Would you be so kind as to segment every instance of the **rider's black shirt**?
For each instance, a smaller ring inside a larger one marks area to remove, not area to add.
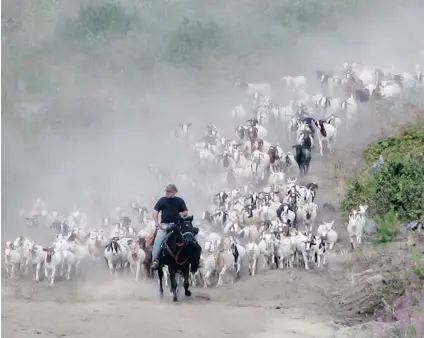
[[[161,212],[161,221],[164,223],[173,223],[177,221],[180,212],[187,211],[187,208],[185,202],[182,198],[176,196],[172,198],[164,197],[159,199],[154,208],[154,210]]]

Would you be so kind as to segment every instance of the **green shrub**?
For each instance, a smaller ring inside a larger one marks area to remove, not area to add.
[[[373,244],[380,244],[392,242],[400,231],[399,226],[399,222],[396,214],[393,209],[382,217],[378,216],[373,217],[376,223],[375,232],[373,239]]]
[[[329,0],[325,1],[315,0],[290,0],[288,1],[284,1],[273,10],[275,20],[285,27],[295,28],[301,32],[315,31],[317,29],[334,29],[340,21],[360,9],[365,2],[362,0]]]
[[[90,5],[81,7],[76,18],[68,20],[67,24],[68,34],[70,34],[77,38],[86,37],[96,37],[104,35],[126,35],[138,22],[137,16],[128,14],[119,4],[107,3],[99,5]]]
[[[399,136],[373,142],[365,149],[364,154],[367,165],[365,169],[355,175],[348,185],[347,193],[342,202],[342,210],[345,216],[360,204],[368,204],[371,215],[385,215],[393,210],[401,222],[424,217],[424,164],[423,160],[424,144],[424,125],[416,126],[410,126],[403,129]],[[372,165],[378,158],[381,153],[385,161],[380,170],[374,174],[371,170]]]
[[[368,164],[370,165],[377,160],[381,153],[385,159],[389,159],[393,157],[403,157],[409,154],[418,154],[424,152],[424,126],[422,125],[413,126],[409,125],[400,129],[401,134],[396,137],[391,137],[371,143],[364,151],[364,157]]]
[[[220,27],[213,21],[202,22],[199,20],[192,22],[188,18],[184,18],[177,30],[173,33],[165,55],[166,60],[177,65],[183,65],[201,69],[203,62],[202,58],[212,53],[216,55],[219,51],[224,49],[223,39],[223,33]]]
[[[413,263],[412,270],[415,275],[419,278],[424,279],[424,266],[422,262],[423,262],[423,255],[418,248],[414,248],[413,253]]]

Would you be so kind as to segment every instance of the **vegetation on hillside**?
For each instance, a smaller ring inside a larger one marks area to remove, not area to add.
[[[283,61],[293,67],[298,59],[297,44],[302,34],[332,29],[368,5],[364,0],[310,0],[277,0],[232,2],[221,0],[205,5],[192,0],[142,1],[127,0],[46,2],[41,0],[16,2],[10,0],[2,3],[2,58],[3,64],[2,81],[2,115],[4,128],[4,156],[12,159],[4,161],[3,180],[5,191],[17,191],[17,181],[27,190],[28,178],[21,166],[15,167],[17,139],[27,151],[38,154],[47,135],[61,133],[72,123],[82,124],[89,112],[95,116],[100,111],[106,116],[110,111],[96,105],[103,100],[96,94],[105,88],[115,92],[115,96],[127,102],[139,102],[144,93],[169,85],[180,89],[182,81],[189,79],[184,84],[195,86],[206,84],[208,89],[218,83],[220,89],[227,85],[233,87],[236,78],[245,75],[249,78],[266,78],[275,74]],[[94,100],[93,108],[80,109],[74,105],[73,97],[88,95]]]
[[[371,216],[377,215],[381,218],[392,210],[400,221],[409,221],[417,219],[423,219],[424,213],[424,123],[401,127],[397,135],[379,140],[372,143],[365,149],[364,156],[366,163],[366,168],[357,173],[350,182],[345,196],[342,202],[342,210],[346,215],[360,204],[368,204]],[[385,160],[379,171],[373,172],[372,167],[381,154]]]
[[[417,123],[399,128],[396,134],[369,144],[363,152],[366,167],[357,173],[349,183],[347,192],[342,202],[342,209],[346,216],[352,209],[357,209],[359,204],[368,204],[369,212],[376,222],[372,241],[375,246],[359,248],[346,263],[349,267],[351,276],[345,276],[334,283],[342,290],[350,290],[342,293],[336,297],[338,314],[345,319],[348,324],[368,322],[374,318],[389,324],[390,337],[407,337],[416,338],[424,333],[424,321],[419,309],[424,301],[420,296],[424,285],[424,236],[419,232],[401,232],[400,221],[409,221],[424,218],[424,124],[422,120]],[[373,327],[373,336],[384,336],[389,334]],[[377,164],[381,154],[384,159],[384,163]]]
[[[66,20],[65,30],[68,35],[66,39],[71,38],[82,46],[87,40],[91,43],[98,39],[123,37],[129,35],[138,36],[133,42],[148,42],[149,49],[137,51],[145,60],[153,58],[158,62],[166,62],[178,67],[199,69],[214,68],[219,64],[229,70],[228,66],[241,62],[246,63],[257,62],[260,58],[269,55],[289,42],[294,43],[296,38],[301,34],[319,30],[334,29],[338,24],[363,7],[364,0],[329,0],[325,1],[313,0],[294,0],[277,1],[269,0],[264,2],[245,4],[245,8],[236,13],[237,5],[218,4],[209,14],[199,8],[195,11],[187,11],[188,1],[178,2],[171,1],[164,4],[142,4],[132,8],[112,2],[86,5],[80,8],[76,17]],[[226,19],[233,14],[233,20]],[[170,13],[176,18],[170,18]]]

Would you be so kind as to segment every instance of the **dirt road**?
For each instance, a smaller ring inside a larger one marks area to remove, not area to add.
[[[250,337],[255,338],[288,337],[331,337],[334,330],[320,288],[323,281],[321,272],[287,271],[271,271],[262,275],[244,280],[235,284],[212,289],[194,289],[193,298],[188,299],[181,295],[181,301],[177,304],[172,303],[169,296],[160,302],[156,285],[148,283],[138,283],[128,280],[109,281],[101,283],[71,284],[64,282],[51,287],[44,282],[36,284],[31,281],[22,281],[15,283],[4,281],[2,291],[2,332],[5,337],[14,338],[37,337],[133,337],[137,335],[163,337],[167,336],[212,337]]]

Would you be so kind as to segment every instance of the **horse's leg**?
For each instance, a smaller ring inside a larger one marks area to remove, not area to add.
[[[163,299],[164,290],[163,289],[163,271],[161,266],[159,266],[158,271],[159,287],[160,298]]]
[[[163,271],[163,272],[165,279],[165,286],[168,287],[169,285],[169,268],[167,268],[167,269]]]
[[[184,271],[184,284],[185,296],[190,297],[191,295],[191,291],[189,289],[189,268],[188,266],[186,271]]]
[[[171,288],[171,292],[173,295],[173,302],[177,302],[178,301],[177,292],[177,286],[176,275],[176,271],[172,268],[168,266],[169,273],[170,277]]]

